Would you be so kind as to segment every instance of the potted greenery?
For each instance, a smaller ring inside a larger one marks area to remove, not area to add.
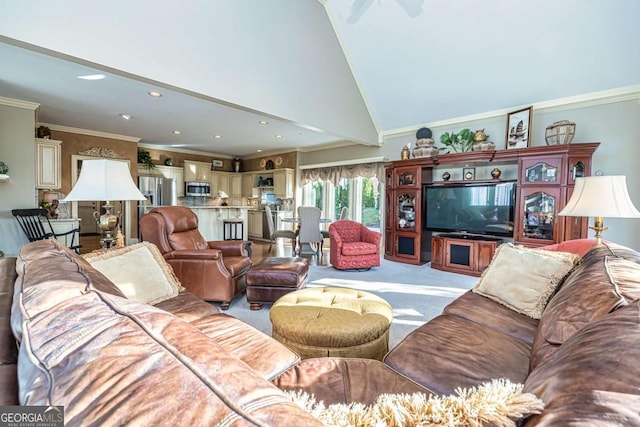
[[[149,169],[150,170],[155,169],[155,165],[152,161],[150,153],[147,151],[138,151],[137,154],[138,159],[138,163],[143,164],[145,168]]]
[[[459,133],[451,132],[446,132],[441,135],[440,141],[445,147],[439,147],[440,152],[446,150],[446,153],[453,152],[462,152],[471,151],[474,141],[474,132],[467,128],[466,128],[459,131]]]

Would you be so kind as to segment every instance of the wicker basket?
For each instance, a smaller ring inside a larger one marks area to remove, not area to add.
[[[575,133],[576,124],[567,120],[562,120],[553,123],[546,128],[545,133],[545,138],[547,145],[570,144],[574,137]]]

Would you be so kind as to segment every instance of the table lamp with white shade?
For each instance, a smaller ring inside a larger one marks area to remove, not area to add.
[[[103,206],[105,213],[94,212],[97,223],[104,235],[101,241],[103,247],[110,247],[115,240],[113,233],[118,225],[120,212],[116,214],[112,213],[113,206],[112,201],[146,200],[145,196],[139,191],[132,178],[127,163],[123,161],[107,159],[89,159],[83,161],[80,174],[76,183],[70,192],[63,201],[90,201],[101,200],[106,202]]]
[[[569,201],[559,214],[565,216],[594,217],[594,225],[589,227],[595,231],[596,244],[600,245],[602,241],[602,232],[608,228],[604,226],[604,218],[640,218],[640,213],[631,200],[627,188],[625,176],[592,176],[576,178],[573,192]]]

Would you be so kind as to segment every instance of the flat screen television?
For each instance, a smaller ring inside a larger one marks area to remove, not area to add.
[[[513,237],[514,229],[515,197],[516,181],[504,181],[502,182],[474,183],[429,184],[423,185],[424,221],[424,228],[429,231],[448,232],[462,232],[494,236]]]

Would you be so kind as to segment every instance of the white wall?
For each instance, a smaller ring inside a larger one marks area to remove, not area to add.
[[[565,119],[573,121],[577,124],[576,135],[573,142],[601,142],[600,147],[596,151],[593,158],[593,172],[600,170],[606,175],[626,175],[631,199],[640,210],[640,169],[637,164],[640,157],[640,104],[638,100],[627,101],[577,108],[554,108],[553,111],[537,112],[534,108],[533,117],[531,146],[546,146],[544,138],[545,127],[555,121]],[[408,143],[415,144],[415,134],[389,139],[379,148],[375,147],[353,146],[334,149],[300,153],[299,164],[304,165],[370,157],[383,156],[390,160],[399,160],[402,147]],[[640,250],[640,219],[605,219],[605,224],[610,229],[604,232],[605,240],[610,240]],[[469,128],[473,130],[485,128],[486,132],[499,148],[505,148],[506,117],[473,122],[467,122],[441,129],[432,128],[436,145],[440,147],[439,138],[444,131],[458,131],[463,128]],[[589,237],[594,234],[590,230]]]
[[[0,249],[8,256],[15,256],[20,246],[28,241],[11,213],[11,209],[22,208],[32,208],[37,206],[37,195],[35,187],[35,142],[34,138],[35,122],[35,115],[33,109],[5,105],[0,101],[0,160],[6,163],[10,167],[9,174],[11,178],[9,182],[0,182]]]

